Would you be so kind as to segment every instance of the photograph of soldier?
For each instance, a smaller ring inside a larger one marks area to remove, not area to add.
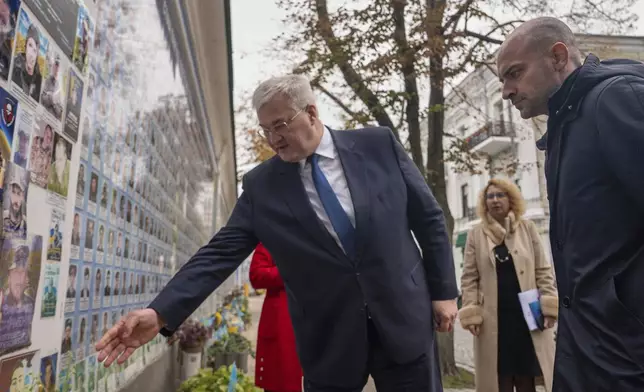
[[[93,203],[96,203],[97,199],[98,187],[98,175],[96,172],[92,172],[91,175],[90,186],[89,197],[89,201]]]
[[[108,186],[107,181],[103,178],[103,183],[101,189],[100,205],[102,209],[106,209],[107,208],[108,196]]]
[[[92,346],[96,343],[98,336],[98,314],[93,314],[92,317],[90,333],[90,346]]]
[[[122,255],[122,234],[120,231],[117,236],[116,257],[121,257]]]
[[[92,40],[91,34],[93,29],[92,28],[87,9],[83,7],[80,7],[78,13],[78,19],[76,35],[73,52],[72,60],[76,66],[83,74],[86,72],[88,64],[88,56],[90,43]]]
[[[49,180],[47,188],[51,191],[67,198],[70,173],[71,161],[72,144],[59,134],[55,132],[54,137],[54,152],[52,158],[50,169]]]
[[[109,231],[108,240],[108,252],[109,254],[113,254],[114,248],[114,231],[112,230]]]
[[[42,74],[38,59],[43,48],[46,51],[48,44],[46,38],[42,37],[38,28],[31,22],[30,18],[23,8],[20,13],[15,53],[13,63],[13,70],[12,81],[27,95],[36,101],[39,99],[42,85]]]
[[[103,291],[104,293],[104,297],[107,297],[111,296],[112,287],[111,286],[111,270],[107,269],[106,268],[106,273],[105,286]],[[108,306],[109,304],[109,299],[107,304]]]
[[[118,296],[120,293],[120,271],[116,271],[114,275],[114,286],[112,291],[112,295],[114,296]]]
[[[42,94],[40,98],[40,102],[43,107],[58,120],[60,121],[62,116],[64,99],[63,80],[64,71],[61,73],[61,54],[52,46],[50,46],[47,60],[49,73],[45,78],[42,89]]]
[[[90,279],[90,269],[87,267],[85,267],[83,277],[80,295],[80,298],[88,298],[90,293],[89,289],[90,287],[91,280]]]
[[[71,351],[72,347],[72,336],[73,324],[72,319],[66,319],[65,321],[65,325],[63,337],[61,344],[61,354],[65,354]]]
[[[29,170],[31,173],[31,181],[43,188],[47,185],[50,172],[54,134],[52,126],[43,119],[42,119],[37,122],[31,147],[31,153],[29,165]]]
[[[0,280],[3,284],[0,288],[0,352],[5,353],[30,345],[31,329],[35,308],[35,296],[38,289],[40,274],[40,266],[42,250],[42,236],[33,236],[30,241],[6,239],[2,245],[2,251],[0,269]]]
[[[71,245],[74,246],[80,246],[80,236],[81,224],[80,217],[79,213],[75,213],[74,216],[73,221],[73,225],[71,237]]]
[[[70,265],[69,268],[68,273],[68,277],[66,294],[66,298],[68,299],[72,299],[76,297],[76,284],[77,270],[77,266],[75,265]]]
[[[102,252],[104,251],[104,247],[103,242],[104,244],[104,239],[105,229],[103,224],[101,224],[99,228],[98,234],[97,251]]]
[[[101,296],[102,286],[102,272],[100,268],[98,268],[95,273],[94,292],[94,298],[100,297]]]
[[[15,32],[18,11],[20,7],[20,0],[0,0],[0,78],[7,81],[9,72]]]
[[[93,248],[95,224],[94,220],[88,219],[87,219],[86,223],[85,244],[85,249],[88,250],[92,250]]]
[[[86,180],[85,182],[85,165],[84,163],[80,163],[77,182],[77,187],[76,192],[78,197],[82,199],[84,197]]]
[[[9,237],[25,239],[27,234],[27,217],[26,204],[28,188],[28,172],[20,166],[14,164],[10,166],[7,174],[8,180],[6,183],[3,200],[3,227],[5,236]]]

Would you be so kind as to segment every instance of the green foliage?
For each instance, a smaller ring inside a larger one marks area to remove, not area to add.
[[[230,353],[252,353],[252,346],[250,340],[238,333],[230,333],[224,338],[216,341],[213,345],[209,347],[207,353],[209,357],[214,357],[221,354]]]
[[[211,369],[203,369],[196,375],[183,382],[180,387],[178,392],[227,392],[230,381],[232,366],[228,367],[223,366],[215,371]],[[259,392],[262,390],[255,387],[252,378],[246,375],[238,369],[237,372],[237,383],[235,387],[235,392]]]

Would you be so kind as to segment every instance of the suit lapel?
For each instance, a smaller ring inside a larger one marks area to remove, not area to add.
[[[280,189],[282,198],[283,198],[294,216],[315,241],[339,260],[347,260],[346,256],[318,218],[310,203],[300,176],[299,167],[297,163],[288,163],[281,161],[279,163],[280,168],[278,178],[278,189]]]
[[[370,191],[366,175],[364,158],[360,152],[355,148],[355,142],[348,131],[331,131],[332,136],[340,159],[347,182],[353,203],[355,216],[356,228],[356,259],[359,260],[364,248],[368,242],[368,232],[367,228],[370,220]]]

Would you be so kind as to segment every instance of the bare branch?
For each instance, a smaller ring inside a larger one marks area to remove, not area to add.
[[[475,0],[468,0],[462,4],[454,14],[450,16],[443,26],[441,31],[445,34],[451,28],[457,26],[460,19],[469,9]]]
[[[465,35],[470,37],[479,39],[481,41],[494,44],[501,45],[503,42],[503,40],[492,38],[487,35],[485,35],[468,30],[463,30]]]
[[[381,126],[390,127],[399,141],[399,135],[391,119],[375,94],[370,90],[361,76],[350,63],[351,56],[347,54],[333,32],[329,16],[327,4],[327,0],[316,0],[316,10],[318,18],[318,24],[319,34],[321,35],[329,50],[333,53],[336,64],[343,75],[346,82],[357,96],[361,99],[372,115]]]
[[[311,82],[313,88],[321,92],[330,99],[351,118],[351,119],[364,126],[368,125],[368,123],[356,113],[349,108],[337,95],[331,92],[319,83],[319,82],[315,80]]]

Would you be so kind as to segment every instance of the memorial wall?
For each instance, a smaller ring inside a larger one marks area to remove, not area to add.
[[[94,343],[127,312],[147,305],[174,273],[212,234],[216,201],[213,162],[203,127],[195,120],[179,74],[174,74],[154,0],[85,0],[0,0],[0,189],[3,221],[0,260],[0,391],[117,391],[167,349],[160,337],[135,353],[125,364],[107,369],[97,363]]]

